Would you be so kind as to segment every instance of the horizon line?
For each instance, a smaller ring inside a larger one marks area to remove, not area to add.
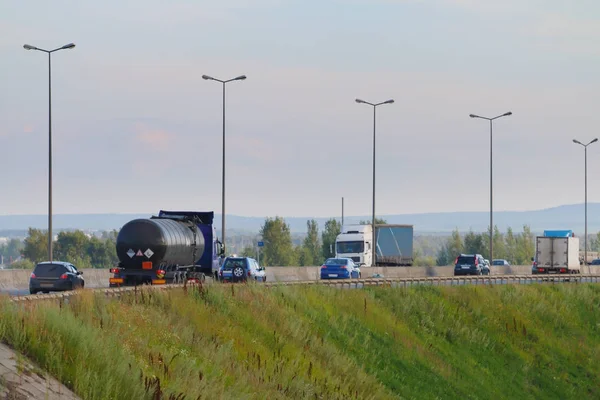
[[[59,216],[72,216],[87,215],[94,216],[117,215],[137,215],[144,214],[155,215],[159,212],[152,213],[136,212],[106,212],[102,213],[54,213],[52,217]],[[389,214],[391,213],[379,214],[379,217],[405,215],[409,215],[413,216],[420,215],[445,214],[470,213],[489,213],[489,210],[481,211],[435,211],[429,212],[407,213]],[[517,213],[545,211],[562,207],[577,206],[584,206],[586,203],[572,203],[570,204],[565,204],[539,209],[515,210],[498,210],[493,213],[503,213],[512,212]],[[45,213],[43,214],[0,214],[0,217],[45,217],[49,214]],[[311,218],[315,219],[340,218],[342,216],[336,216],[282,216],[285,218]],[[246,218],[273,218],[270,216],[263,216],[255,215],[251,216],[235,214],[226,214],[226,216],[230,216]],[[343,218],[367,218],[372,215],[348,215]],[[588,206],[595,204],[600,205],[600,202],[587,202]],[[214,212],[215,217],[221,215],[221,213]],[[275,213],[275,217],[280,216]]]

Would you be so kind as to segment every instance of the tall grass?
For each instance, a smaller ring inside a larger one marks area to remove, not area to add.
[[[593,285],[454,287],[375,288],[362,290],[344,290],[315,286],[278,287],[267,289],[258,285],[213,285],[209,287],[160,292],[141,291],[114,302],[85,291],[63,307],[41,304],[23,308],[6,301],[0,303],[0,338],[32,358],[85,399],[204,399],[277,399],[281,398],[374,399],[403,398],[417,399],[458,398],[488,399],[541,398],[600,398],[600,288]]]

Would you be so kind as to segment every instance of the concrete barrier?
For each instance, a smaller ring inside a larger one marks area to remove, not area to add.
[[[22,269],[5,269],[0,271],[0,289],[2,291],[27,289],[29,284],[29,280],[32,270]]]
[[[451,277],[454,273],[454,266],[436,266],[432,267],[416,266],[412,267],[361,267],[361,274],[362,278],[368,278],[378,274],[382,275],[386,278],[413,278],[436,277]],[[320,267],[286,267],[274,266],[272,267],[266,267],[267,277],[267,281],[291,281],[318,280],[320,277]],[[531,265],[513,266],[508,267],[496,266],[491,266],[491,271],[492,275],[522,275],[531,273]],[[588,272],[586,267],[584,273]],[[600,272],[600,267],[597,272]]]
[[[17,290],[21,290],[28,289],[29,285],[29,280],[32,270],[24,269],[5,269],[0,271],[0,291]],[[108,281],[110,274],[109,269],[82,269],[86,287],[95,288],[108,286]]]
[[[111,275],[109,269],[82,269],[83,275],[85,281],[86,287],[95,288],[108,287],[109,278]]]

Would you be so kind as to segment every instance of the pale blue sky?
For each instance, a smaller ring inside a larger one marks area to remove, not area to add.
[[[340,214],[340,198],[344,195],[347,215],[371,214],[372,110],[353,101],[357,97],[376,102],[394,98],[396,104],[379,107],[377,139],[377,214],[487,210],[489,206],[489,138],[487,122],[468,118],[469,113],[494,116],[510,110],[514,115],[495,122],[494,149],[495,210],[535,209],[583,201],[583,149],[571,143],[574,137],[586,142],[600,135],[600,77],[600,3],[591,0],[565,1],[390,0],[306,1],[260,0],[182,1],[132,0],[93,2],[0,0],[0,165],[3,193],[0,197],[0,214],[45,214],[47,207],[47,55],[22,49],[24,43],[50,49],[73,41],[78,47],[53,54],[54,209],[55,213],[155,212],[159,209],[221,210],[221,87],[201,79],[203,73],[224,79],[246,73],[248,80],[227,85],[227,213],[250,216],[326,216]],[[600,201],[600,143],[588,148],[589,201]]]

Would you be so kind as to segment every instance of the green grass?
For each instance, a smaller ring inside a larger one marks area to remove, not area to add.
[[[383,288],[344,290],[318,286],[264,288],[259,285],[214,285],[210,288],[137,293],[114,302],[86,291],[62,307],[51,305],[16,306],[7,300],[0,302],[0,338],[34,360],[85,399],[198,399],[395,399],[539,399],[600,398],[600,286],[566,284],[549,286],[512,286],[416,287],[405,289]]]

